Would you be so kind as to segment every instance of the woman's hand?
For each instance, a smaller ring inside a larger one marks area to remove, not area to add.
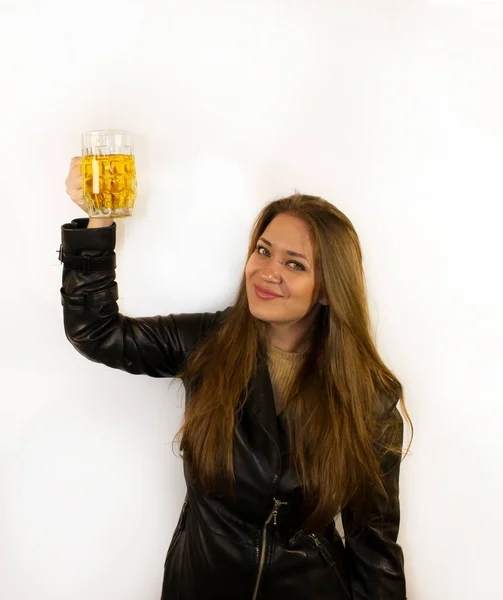
[[[82,176],[82,158],[77,156],[72,158],[68,175],[65,181],[67,193],[75,204],[87,214],[88,214],[88,210],[86,202],[84,199]],[[113,222],[112,218],[89,218],[88,228],[103,227],[110,226]]]

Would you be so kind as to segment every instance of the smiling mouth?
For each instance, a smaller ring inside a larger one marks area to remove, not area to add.
[[[262,286],[255,285],[255,291],[257,296],[262,299],[273,299],[283,297],[271,292],[265,288],[261,287]]]

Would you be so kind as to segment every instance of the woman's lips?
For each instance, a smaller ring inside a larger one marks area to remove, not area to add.
[[[260,287],[262,286],[255,285],[255,291],[257,296],[262,299],[267,300],[271,300],[276,298],[280,298],[281,296],[275,294],[269,291],[265,288]]]

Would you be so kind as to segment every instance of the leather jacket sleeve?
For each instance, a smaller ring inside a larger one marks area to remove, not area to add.
[[[83,355],[93,361],[134,374],[144,374],[154,377],[174,377],[185,365],[187,356],[216,321],[222,312],[183,314],[137,318],[128,317],[120,313],[118,307],[118,288],[115,279],[115,247],[116,223],[104,228],[87,229],[88,218],[80,218],[62,226],[61,233],[60,259],[63,263],[62,287],[60,291],[63,310],[65,333],[71,344]]]
[[[345,551],[349,576],[352,586],[353,600],[406,600],[406,586],[404,570],[404,558],[401,546],[397,544],[400,520],[399,487],[400,457],[387,452],[381,459],[383,474],[383,483],[389,498],[388,503],[380,498],[374,502],[371,518],[364,528],[356,536],[346,536]],[[388,428],[394,432],[394,439],[403,439],[403,419],[396,406],[388,419]],[[341,516],[345,533],[353,527],[352,514],[349,509],[342,509]]]

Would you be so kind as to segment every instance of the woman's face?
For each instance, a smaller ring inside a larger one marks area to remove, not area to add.
[[[308,315],[318,302],[326,305],[326,300],[319,298],[320,283],[317,279],[313,257],[313,249],[310,232],[307,225],[300,219],[291,215],[283,213],[274,218],[260,237],[255,250],[250,257],[245,268],[246,288],[250,311],[258,319],[278,325],[294,324]],[[256,285],[280,295],[272,299],[263,299],[256,294]],[[290,252],[299,254],[303,256],[293,256]]]

